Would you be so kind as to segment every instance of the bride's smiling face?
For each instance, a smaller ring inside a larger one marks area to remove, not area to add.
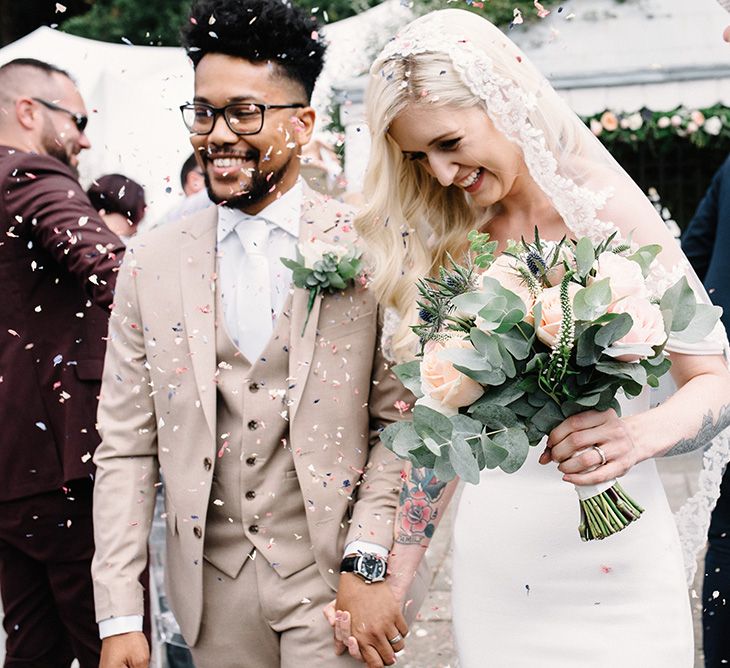
[[[389,133],[393,140],[398,144],[406,159],[416,161],[444,187],[455,186],[463,189],[477,206],[485,207],[495,204],[516,190],[520,177],[529,173],[518,147],[497,131],[487,114],[478,106],[468,108],[449,106],[434,107],[423,103],[409,104],[391,123]]]

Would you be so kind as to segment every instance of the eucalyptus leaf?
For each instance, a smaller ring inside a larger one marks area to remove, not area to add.
[[[645,278],[648,275],[650,267],[652,263],[662,249],[661,245],[653,244],[640,247],[635,253],[627,258],[638,263],[641,268],[642,274]]]
[[[491,439],[485,435],[482,435],[482,448],[486,469],[493,469],[500,465],[507,457],[509,453],[506,449],[500,446]]]
[[[469,483],[476,484],[479,482],[479,466],[470,446],[463,434],[456,433],[453,438],[450,450],[450,462],[456,474],[462,479]]]
[[[474,407],[474,411],[471,411],[471,415],[485,425],[489,430],[493,430],[517,426],[522,424],[518,419],[514,412],[508,408],[502,406],[491,404],[482,404]]]
[[[453,433],[460,433],[468,436],[472,436],[480,434],[483,427],[481,422],[466,415],[458,414],[449,418],[453,427]]]
[[[447,482],[456,477],[456,473],[448,458],[444,457],[437,458],[433,467],[434,474],[439,481]]]
[[[671,332],[677,332],[686,328],[692,320],[695,314],[697,305],[695,296],[687,281],[686,277],[682,276],[678,281],[665,292],[660,301],[660,308],[662,312],[670,310],[672,315],[669,327]]]
[[[604,313],[611,302],[612,296],[609,279],[605,278],[594,282],[590,285],[577,291],[573,301],[573,305],[574,317],[579,320],[591,321]]]
[[[551,400],[543,405],[541,409],[536,412],[532,417],[531,422],[542,434],[547,435],[565,419],[565,418],[559,407]]]
[[[498,338],[485,332],[475,327],[470,330],[470,339],[476,350],[485,358],[490,362],[491,367],[499,366],[501,363],[501,356],[498,344]]]
[[[399,458],[407,458],[411,452],[416,450],[424,445],[423,440],[418,436],[411,422],[400,422],[405,427],[398,431],[393,440],[391,449]]]
[[[420,362],[418,359],[413,361],[397,365],[392,369],[396,376],[405,387],[419,399],[424,395],[421,389]]]
[[[697,304],[695,314],[688,326],[684,329],[674,334],[673,337],[686,343],[697,343],[703,341],[712,331],[716,325],[722,313],[722,308],[718,306],[706,304]]]
[[[525,360],[529,355],[535,336],[533,327],[527,323],[523,322],[500,335],[499,339],[500,343],[516,360]]]
[[[470,378],[483,385],[492,386],[498,386],[505,382],[506,376],[504,372],[499,368],[495,369],[472,370],[466,367],[455,365],[454,368]]]
[[[596,257],[593,245],[589,238],[583,237],[578,242],[576,246],[575,255],[576,262],[579,275],[581,278],[585,278],[591,270],[595,262]]]
[[[417,433],[424,441],[428,445],[427,439],[433,440],[436,444],[441,445],[450,441],[453,429],[450,420],[439,412],[422,405],[416,405],[413,410],[413,424]]]
[[[596,345],[602,348],[607,348],[627,334],[633,325],[633,320],[628,313],[620,313],[606,324],[602,326],[595,336],[594,340]]]
[[[493,442],[507,451],[508,455],[498,466],[507,473],[512,473],[518,470],[525,461],[529,452],[529,440],[523,428],[510,428],[491,437]]]
[[[458,310],[469,315],[473,316],[477,315],[482,308],[489,302],[492,297],[484,292],[475,291],[461,294],[453,298],[451,302]]]

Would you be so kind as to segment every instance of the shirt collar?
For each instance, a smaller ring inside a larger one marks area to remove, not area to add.
[[[293,237],[298,239],[301,214],[301,209],[303,197],[303,188],[301,180],[297,180],[296,184],[256,215],[250,215],[238,209],[234,209],[223,206],[218,208],[217,239],[219,243],[242,221],[254,219],[264,219]]]

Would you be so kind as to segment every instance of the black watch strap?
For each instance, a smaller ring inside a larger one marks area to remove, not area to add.
[[[354,572],[357,564],[357,560],[360,555],[349,555],[344,557],[340,565],[340,573],[350,572]]]

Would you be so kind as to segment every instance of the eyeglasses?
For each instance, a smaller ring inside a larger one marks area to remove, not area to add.
[[[206,135],[212,132],[218,115],[222,114],[229,129],[237,135],[254,135],[259,133],[263,127],[265,111],[270,109],[303,108],[307,105],[299,103],[293,104],[233,103],[222,107],[216,107],[203,103],[193,103],[180,106],[184,122],[191,134]]]
[[[88,123],[88,117],[85,115],[78,112],[74,112],[46,100],[34,97],[32,99],[51,110],[64,112],[71,117],[77,129],[81,133],[83,133]]]

